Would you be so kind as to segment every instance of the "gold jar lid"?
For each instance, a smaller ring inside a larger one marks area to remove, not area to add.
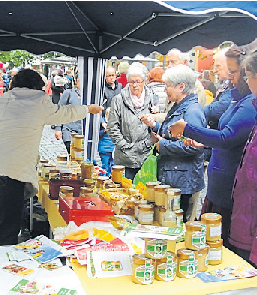
[[[205,224],[217,224],[221,223],[222,219],[222,216],[220,214],[214,213],[205,213],[201,215],[201,222],[203,222]]]
[[[152,204],[142,204],[140,205],[139,206],[139,210],[146,212],[151,211],[152,211],[153,213],[154,209]]]
[[[147,257],[143,254],[135,254],[131,257],[133,258],[133,263],[140,265],[145,265],[146,261],[151,264],[153,263],[153,259]]]
[[[125,168],[125,166],[121,165],[114,165],[113,167],[112,165],[112,170],[124,170]]]
[[[86,193],[84,194],[88,193],[92,193],[93,192],[93,188],[85,187],[80,187],[80,192],[82,193]]]
[[[42,159],[39,161],[41,164],[47,164],[48,162],[48,160]]]
[[[159,212],[166,212],[166,209],[163,207],[159,207]]]
[[[77,139],[84,139],[84,135],[82,135],[78,134],[74,136],[76,140]]]
[[[60,191],[64,193],[67,192],[73,192],[74,188],[70,186],[60,186]]]
[[[60,161],[67,161],[68,160],[68,156],[66,155],[57,155],[57,159],[58,163]]]
[[[169,194],[176,195],[180,195],[181,194],[181,190],[177,188],[168,188],[167,193]]]
[[[93,163],[85,161],[82,161],[81,164],[81,166],[85,167],[83,166],[89,167],[93,166]]]
[[[158,185],[154,187],[155,192],[156,191],[160,191],[164,192],[165,191],[169,188],[171,187],[168,185]]]
[[[146,185],[147,188],[153,188],[161,183],[157,181],[158,182],[147,182]]]
[[[183,216],[183,209],[178,209],[173,212],[178,216]]]
[[[216,241],[207,242],[209,241],[205,242],[211,247],[209,248],[218,248],[223,246],[223,239],[220,239]]]
[[[199,221],[190,221],[186,222],[186,230],[199,231],[206,230],[206,225],[202,223]]]
[[[84,179],[83,182],[87,185],[95,185],[95,181],[92,179]]]
[[[196,256],[194,252],[194,251],[184,248],[181,249],[177,250],[177,257],[183,259],[187,260],[195,258],[194,259],[194,261]]]
[[[49,173],[60,173],[60,170],[54,169],[50,169]]]
[[[209,245],[206,245],[204,248],[197,250],[198,254],[208,254],[210,247]]]

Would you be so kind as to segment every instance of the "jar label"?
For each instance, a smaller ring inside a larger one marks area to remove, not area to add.
[[[214,237],[222,235],[221,234],[221,224],[218,226],[210,226],[210,237]]]
[[[208,256],[208,260],[222,260],[222,250],[211,250],[210,248]]]
[[[172,263],[170,264],[162,263],[164,264],[160,264],[157,268],[157,273],[162,279],[166,281],[170,281],[174,279],[176,274],[176,263]]]
[[[156,258],[158,258],[162,257],[166,254],[167,250],[167,245],[159,245],[161,244],[154,245],[150,245],[148,244],[146,248],[147,253],[148,253],[152,256]]]
[[[144,214],[140,213],[140,212],[139,210],[138,218],[140,221],[141,222],[153,222],[153,213],[148,214]]]
[[[75,155],[75,159],[84,159],[84,152],[76,152],[74,153]]]
[[[198,265],[197,261],[191,262],[185,260],[179,264],[179,272],[184,276],[187,278],[190,278],[195,277],[198,271]]]
[[[178,207],[179,210],[180,206],[180,196],[176,196],[174,197],[173,210]]]
[[[192,245],[196,247],[198,249],[200,249],[205,248],[206,244],[206,232],[204,231],[195,231],[193,235],[192,233]]]
[[[143,284],[148,284],[152,283],[152,282],[154,278],[154,267],[145,268],[145,266],[136,268],[135,272],[135,276],[137,280],[141,282]]]

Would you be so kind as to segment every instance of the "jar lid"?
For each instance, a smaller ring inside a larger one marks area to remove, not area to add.
[[[184,248],[177,250],[177,257],[180,258],[188,260],[193,260],[191,261],[195,260],[195,256],[196,256],[194,252],[194,251]]]
[[[74,137],[79,134],[75,133],[71,133],[71,135],[70,133],[71,137]]]
[[[42,159],[41,158],[40,163],[44,164],[42,163],[48,163],[48,160]]]
[[[84,151],[84,148],[80,148],[74,147],[74,151],[76,152],[77,151]],[[92,163],[92,165],[93,165],[93,164]]]
[[[206,245],[204,248],[197,250],[198,254],[208,254],[210,247],[209,245]]]
[[[147,257],[143,254],[135,254],[131,257],[133,258],[133,263],[145,265],[146,261],[147,262],[150,264],[154,263],[153,262],[153,260],[152,259]]]
[[[74,188],[70,186],[60,186],[60,191],[65,192],[66,191],[70,191],[70,192],[74,190]]]
[[[159,207],[159,212],[166,212],[166,209],[163,207]]]
[[[140,205],[139,206],[139,210],[146,211],[154,211],[153,205],[151,204],[142,204]]]
[[[54,169],[50,169],[49,173],[60,173],[60,170]]]
[[[186,222],[186,230],[201,231],[206,231],[206,225],[202,223],[199,221],[190,221]]]
[[[168,194],[179,195],[181,194],[181,190],[177,188],[168,188],[167,192]]]
[[[179,216],[183,215],[183,209],[178,209],[174,211],[177,216]]]
[[[205,213],[201,215],[201,222],[203,222],[205,224],[217,224],[221,222],[222,220],[222,216],[220,214],[214,213]]]
[[[80,192],[88,193],[92,193],[93,192],[93,188],[85,187],[80,187]]]
[[[206,241],[206,242],[210,247],[211,248],[215,248],[222,247],[223,243],[223,239],[218,239],[220,240],[210,242]]]
[[[84,135],[80,135],[79,134],[75,135],[75,140],[76,138],[79,139],[84,139]]]
[[[95,183],[96,182],[92,179],[85,179],[82,181],[86,184],[90,184],[94,185]]]
[[[67,161],[68,160],[68,156],[66,155],[58,155],[57,157],[57,161]]]
[[[71,174],[72,172],[72,170],[70,169],[61,169],[60,172],[62,174],[68,173]]]
[[[112,170],[124,170],[125,168],[125,166],[121,165],[114,165],[113,167],[112,165]]]
[[[107,176],[98,176],[96,180],[101,182],[102,181],[109,180],[109,177]]]
[[[85,161],[84,160],[81,164],[81,166],[93,166],[93,163]]]
[[[147,182],[146,185],[147,189],[149,187],[150,188],[154,187],[160,184],[160,182]]]
[[[168,189],[169,188],[171,187],[168,185],[158,185],[154,187],[154,190],[159,191],[164,191]]]

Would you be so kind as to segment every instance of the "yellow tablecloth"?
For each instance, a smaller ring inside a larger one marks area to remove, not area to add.
[[[172,282],[165,282],[154,280],[153,284],[149,285],[143,285],[133,284],[131,276],[125,276],[114,278],[88,278],[87,273],[86,266],[82,266],[76,262],[72,262],[71,265],[78,276],[87,295],[97,295],[101,294],[110,295],[177,295],[204,295],[232,290],[236,290],[246,288],[257,287],[257,277],[246,279],[239,279],[214,283],[205,283],[198,278],[188,279],[177,278]],[[40,179],[39,182],[39,189],[38,198],[48,215],[48,219],[52,230],[57,227],[62,227],[67,225],[58,211],[58,201],[52,200],[48,197],[49,188],[48,183]],[[241,264],[246,262],[242,258],[227,249],[223,247],[223,260],[222,264],[215,266],[209,266],[208,270],[212,270]],[[178,248],[184,247],[184,243],[179,243]]]

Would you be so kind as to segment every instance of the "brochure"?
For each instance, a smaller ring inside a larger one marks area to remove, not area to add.
[[[4,266],[2,269],[7,272],[13,274],[23,276],[29,275],[33,273],[34,271],[33,269],[29,269],[23,266],[22,266],[15,264],[11,264]]]

